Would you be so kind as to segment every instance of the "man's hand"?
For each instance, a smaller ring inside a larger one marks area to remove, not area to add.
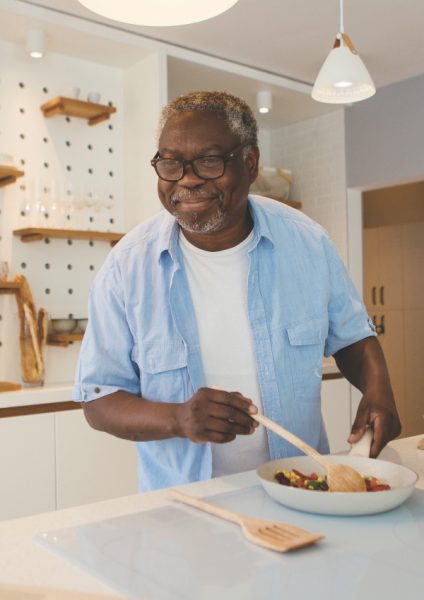
[[[180,437],[185,437],[196,443],[212,442],[217,443],[225,443],[234,440],[237,435],[247,435],[253,433],[258,425],[249,415],[258,413],[257,407],[250,400],[239,393],[207,388],[200,388],[189,401],[179,405],[176,416],[178,425],[178,432]]]
[[[387,443],[398,436],[401,430],[401,426],[398,414],[394,402],[385,400],[383,401],[375,394],[369,393],[365,393],[360,402],[354,423],[348,441],[350,443],[357,443],[368,427],[373,431],[373,438],[370,450],[370,458],[376,458]]]
[[[348,442],[355,443],[361,438],[367,427],[373,428],[373,439],[370,451],[370,456],[375,459],[387,443],[398,436],[401,430],[401,426],[395,403],[385,360],[379,341],[376,337],[368,337],[340,350],[334,355],[337,365],[344,376],[356,387],[362,392],[363,396],[361,400]]]

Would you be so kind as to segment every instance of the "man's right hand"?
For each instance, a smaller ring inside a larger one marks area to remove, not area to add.
[[[179,437],[185,437],[196,443],[203,443],[207,442],[222,443],[233,441],[237,435],[248,435],[254,432],[258,424],[250,415],[255,414],[259,411],[251,400],[239,393],[209,388],[201,388],[187,402],[175,406],[176,410],[177,426]]]

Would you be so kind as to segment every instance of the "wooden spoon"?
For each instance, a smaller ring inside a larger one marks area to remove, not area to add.
[[[330,491],[335,492],[366,492],[366,485],[364,479],[361,474],[351,467],[347,465],[339,464],[335,464],[328,461],[315,449],[293,434],[262,414],[249,415],[257,421],[275,433],[288,441],[318,462],[321,466],[325,468],[327,475],[327,481]]]

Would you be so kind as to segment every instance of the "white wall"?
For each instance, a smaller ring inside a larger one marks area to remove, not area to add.
[[[299,122],[271,132],[271,166],[287,168],[292,171],[293,181],[290,197],[301,202],[303,212],[325,227],[336,245],[342,258],[347,262],[347,228],[344,113],[343,109],[323,116]]]
[[[28,279],[37,308],[45,307],[52,318],[86,318],[88,292],[93,278],[110,250],[110,245],[105,242],[51,239],[49,245],[44,242],[22,243],[18,237],[12,235],[12,230],[29,226],[86,229],[123,232],[138,219],[145,218],[159,209],[143,201],[140,193],[131,195],[133,202],[126,208],[125,185],[131,191],[134,177],[140,187],[146,183],[146,172],[154,179],[153,170],[141,150],[154,148],[154,139],[147,145],[146,140],[152,137],[152,123],[159,108],[160,93],[158,60],[156,56],[145,58],[133,81],[132,91],[137,88],[142,91],[152,82],[150,94],[144,93],[144,102],[132,107],[131,119],[125,114],[128,107],[125,96],[125,70],[50,52],[40,61],[31,60],[17,44],[0,41],[1,68],[0,85],[0,152],[12,155],[16,166],[25,172],[25,176],[12,185],[0,189],[0,259],[9,261],[11,269],[10,279],[21,273]],[[40,105],[60,95],[69,96],[73,87],[81,87],[81,99],[86,99],[89,91],[100,92],[102,104],[112,102],[118,111],[107,121],[89,127],[87,120],[54,116],[46,120],[40,109]],[[14,296],[0,296],[0,380],[20,381],[19,322]],[[73,381],[79,342],[65,348],[46,347],[46,383]],[[132,175],[125,177],[124,130],[128,120],[136,138],[138,152],[131,150]],[[144,125],[150,122],[150,130]]]
[[[424,180],[424,75],[406,80],[378,89],[375,96],[346,110],[346,136],[347,180],[349,188],[372,189],[416,181]]]

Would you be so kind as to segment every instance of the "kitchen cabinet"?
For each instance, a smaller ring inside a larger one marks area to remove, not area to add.
[[[424,221],[387,226],[383,226],[364,229],[364,298],[368,312],[375,324],[386,359],[391,381],[402,423],[402,436],[408,436],[424,433],[424,371],[423,367],[424,341]]]
[[[387,309],[402,309],[402,287],[399,283],[402,279],[402,263],[401,242],[402,226],[396,225],[394,226],[380,227],[364,229],[364,255],[366,259],[364,263],[364,301],[369,311],[379,307]]]
[[[403,275],[403,305],[406,310],[420,310],[424,309],[424,222],[406,224],[402,226],[402,253]]]
[[[64,508],[137,493],[137,467],[136,448],[134,443],[127,440],[120,439],[106,433],[93,430],[87,423],[82,410],[56,413],[55,417],[56,433],[56,471],[57,493],[57,509]]]
[[[137,493],[137,470],[135,444],[89,428],[81,409],[61,412],[20,416],[0,419],[0,479],[1,483],[0,520],[15,518]]]
[[[1,489],[0,504],[0,520],[25,516],[31,514],[50,511],[56,509],[54,414],[39,414],[0,419],[0,485]]]

